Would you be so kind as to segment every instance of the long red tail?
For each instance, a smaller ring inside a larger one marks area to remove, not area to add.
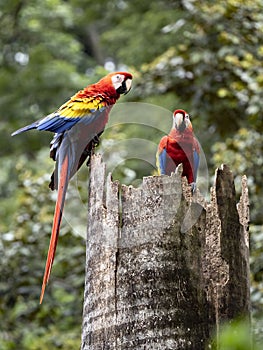
[[[50,241],[49,247],[43,279],[42,288],[40,298],[40,304],[41,304],[44,296],[45,288],[50,276],[51,270],[55,256],[56,249],[58,238],[60,227],[63,211],[68,183],[68,172],[69,160],[67,154],[64,159],[61,167],[59,184],[58,189],[58,194],[54,214],[52,231]]]

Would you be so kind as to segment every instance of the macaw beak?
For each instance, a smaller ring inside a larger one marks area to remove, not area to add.
[[[123,94],[125,95],[130,91],[132,84],[132,79],[127,79],[125,82],[126,88],[126,92]]]
[[[130,90],[132,85],[132,79],[127,78],[129,79],[124,80],[121,86],[116,90],[117,92],[117,93],[126,95]]]
[[[174,125],[177,130],[181,132],[183,132],[184,131],[186,127],[185,116],[183,113],[176,113],[176,115],[174,117]]]
[[[185,118],[183,115],[183,118],[181,122],[178,126],[178,130],[181,132],[183,132],[186,128]]]

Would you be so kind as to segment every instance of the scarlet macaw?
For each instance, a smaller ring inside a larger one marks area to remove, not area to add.
[[[131,89],[132,75],[126,72],[117,72],[109,74],[94,84],[90,85],[78,92],[56,111],[37,121],[14,132],[11,136],[33,129],[49,131],[56,133],[50,145],[50,157],[56,161],[56,166],[51,178],[49,186],[52,190],[58,189],[57,201],[56,202],[49,248],[47,257],[40,298],[40,305],[42,302],[46,285],[49,279],[54,259],[67,188],[69,180],[79,168],[90,154],[99,137],[103,131],[108,120],[109,113],[121,94],[125,94]]]
[[[182,162],[183,168],[182,176],[186,176],[189,184],[191,184],[192,192],[194,192],[196,188],[197,171],[199,166],[199,157],[200,151],[199,144],[193,133],[193,128],[191,123],[189,114],[185,111],[180,109],[174,111],[173,116],[173,124],[170,133],[161,139],[157,150],[156,161],[159,175],[165,174],[169,175],[174,172],[177,166]]]

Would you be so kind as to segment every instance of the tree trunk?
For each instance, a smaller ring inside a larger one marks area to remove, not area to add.
[[[110,175],[106,178],[106,168],[99,155],[92,158],[90,179],[87,247],[86,276],[84,298],[82,341],[82,350],[115,349],[206,349],[215,330],[218,333],[222,322],[249,315],[249,299],[248,196],[245,176],[242,181],[242,195],[237,206],[233,177],[227,165],[217,170],[215,186],[211,190],[211,199],[209,203],[199,194],[191,195],[190,189],[181,177],[181,172],[167,176],[144,177],[141,188],[120,185],[117,181],[113,182]]]

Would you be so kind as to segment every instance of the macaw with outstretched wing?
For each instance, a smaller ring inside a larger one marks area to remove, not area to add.
[[[57,243],[63,211],[68,183],[70,179],[84,162],[91,154],[94,147],[98,142],[108,120],[109,113],[121,94],[125,94],[131,89],[132,75],[127,72],[115,72],[109,74],[94,84],[90,85],[78,92],[56,111],[37,121],[14,132],[13,136],[32,129],[36,129],[42,131],[50,131],[55,133],[54,137],[50,145],[50,157],[57,162],[49,186],[53,190],[58,188],[58,193],[55,208],[52,231],[43,280],[40,301],[42,303],[46,285],[49,279],[50,274],[55,255]]]

